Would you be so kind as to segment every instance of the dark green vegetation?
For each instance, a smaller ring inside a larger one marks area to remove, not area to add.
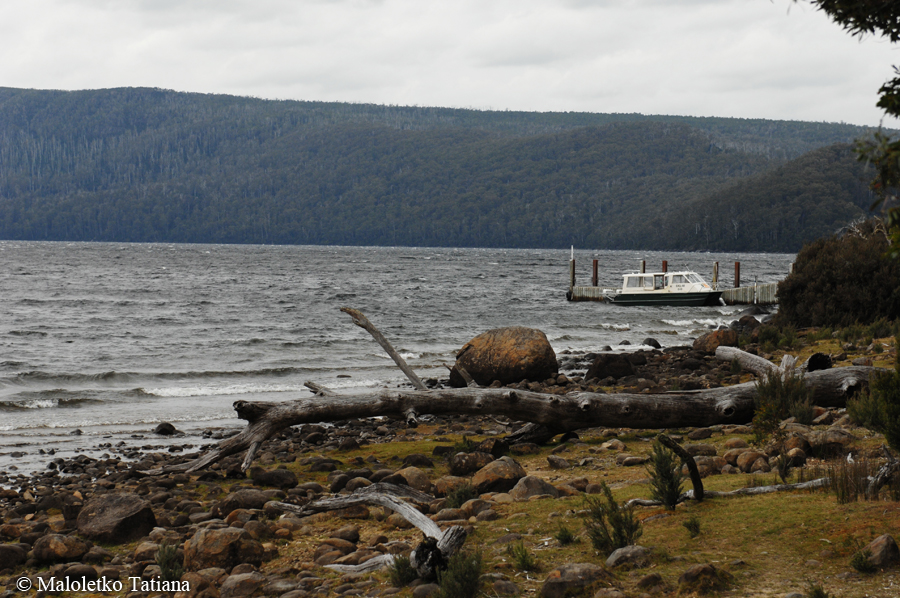
[[[868,390],[855,399],[848,402],[847,408],[852,419],[871,429],[884,434],[885,439],[889,446],[895,450],[900,452],[900,357],[892,371],[873,376]],[[900,342],[900,338],[895,338],[895,343]]]
[[[647,469],[650,478],[651,498],[660,501],[669,510],[674,510],[681,494],[683,477],[681,472],[682,466],[680,460],[675,453],[663,445],[658,440],[654,440],[649,462]]]
[[[525,247],[566,247],[791,251],[865,213],[874,199],[866,184],[872,175],[855,161],[849,143],[864,134],[863,128],[842,124],[614,114],[490,112],[467,110],[262,100],[145,89],[122,89],[70,92],[0,89],[0,239]]]
[[[607,556],[617,549],[635,544],[643,533],[642,524],[631,507],[620,508],[609,487],[605,482],[601,482],[602,496],[594,497],[589,495],[585,496],[585,510],[584,521],[586,532],[596,550]]]
[[[894,321],[900,314],[900,262],[883,258],[890,247],[883,226],[876,220],[855,226],[842,235],[819,239],[803,247],[797,256],[792,273],[778,285],[779,311],[778,322],[798,327],[837,327],[871,323],[881,318]]]
[[[418,574],[411,564],[408,556],[402,555],[397,555],[394,559],[393,563],[388,567],[388,575],[393,587],[403,587],[409,584],[418,578]]]
[[[789,417],[797,417],[798,422],[807,425],[812,424],[812,409],[810,401],[810,391],[803,380],[802,375],[792,375],[783,376],[779,373],[770,371],[763,377],[757,380],[757,395],[754,400],[755,408],[752,425],[756,442],[761,443],[773,435],[777,436],[783,433],[779,426],[780,422]]]
[[[482,585],[483,557],[480,551],[471,552],[461,551],[450,557],[447,568],[438,572],[438,580],[439,590],[436,594],[437,598],[476,598]]]

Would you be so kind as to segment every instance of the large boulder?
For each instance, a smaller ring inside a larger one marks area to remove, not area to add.
[[[76,524],[78,532],[83,536],[95,541],[112,544],[124,543],[148,535],[157,524],[150,503],[135,494],[105,494],[93,498],[85,504],[78,514]]]
[[[589,368],[583,379],[587,380],[595,379],[602,380],[609,377],[616,379],[636,374],[631,361],[626,355],[620,354],[599,354]]]
[[[729,346],[734,347],[738,345],[738,334],[735,330],[729,329],[720,329],[703,335],[696,339],[693,344],[693,350],[710,354],[714,354],[716,350],[719,346]]]
[[[449,473],[454,476],[463,476],[471,474],[477,471],[493,461],[495,457],[487,453],[477,451],[470,453],[458,453],[452,456],[448,461]]]
[[[261,565],[264,553],[263,546],[257,541],[253,539],[246,530],[230,527],[221,529],[201,529],[186,543],[184,551],[184,568],[190,571],[199,571],[207,568],[216,567],[228,570],[239,564],[248,563],[257,566]]]
[[[214,513],[224,518],[235,509],[262,509],[267,501],[272,500],[270,495],[260,490],[251,488],[245,488],[228,494],[218,503],[214,509]]]
[[[472,479],[472,485],[478,493],[497,492],[507,492],[513,488],[521,478],[525,477],[527,473],[521,465],[510,457],[505,456],[490,463],[475,473]]]
[[[0,544],[0,563],[3,568],[15,568],[24,563],[27,559],[27,552],[21,544]]]
[[[607,585],[612,581],[612,576],[607,570],[600,566],[592,563],[569,563],[561,566],[551,571],[542,586],[540,595],[544,598],[566,598],[590,595],[597,585]]]
[[[890,567],[900,563],[900,550],[894,539],[889,534],[884,534],[873,541],[862,550],[869,552],[868,559],[870,564],[877,568],[882,569]]]
[[[86,542],[74,536],[63,535],[59,534],[49,534],[42,537],[36,541],[33,548],[35,559],[41,563],[64,562],[80,561],[85,554],[89,551],[90,547]]]
[[[520,479],[516,484],[508,493],[516,500],[526,500],[534,496],[545,495],[549,495],[554,498],[558,498],[559,492],[555,487],[541,478],[534,476],[527,476]]]
[[[524,327],[510,327],[490,330],[474,338],[464,345],[458,353],[456,363],[450,373],[450,384],[454,387],[464,387],[466,384],[456,367],[463,367],[473,379],[481,385],[487,386],[497,379],[503,384],[517,383],[524,380],[541,381],[558,374],[558,366],[555,354],[544,333],[538,330]]]
[[[263,467],[253,467],[251,470],[251,476],[254,484],[265,486],[273,486],[285,490],[293,488],[298,485],[298,479],[295,473],[289,470],[280,468],[266,471]]]

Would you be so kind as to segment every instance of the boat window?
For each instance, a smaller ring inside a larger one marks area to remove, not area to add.
[[[636,276],[631,277],[626,277],[626,287],[631,288],[642,287],[642,277]]]
[[[701,283],[703,282],[701,278],[696,274],[689,274],[688,277],[691,282],[696,283]]]
[[[687,280],[685,276],[681,275],[674,275],[673,277],[672,284],[686,284]]]
[[[644,288],[648,289],[652,289],[653,287],[653,278],[650,276],[646,276],[644,277],[643,278],[643,284]]]
[[[664,282],[666,277],[662,275],[654,275],[654,290],[660,290],[664,288]]]

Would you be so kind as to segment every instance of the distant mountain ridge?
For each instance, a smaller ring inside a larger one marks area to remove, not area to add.
[[[269,100],[135,88],[69,92],[0,88],[0,239],[520,247],[555,247],[795,251],[807,237],[863,215],[871,202],[863,166],[854,161],[849,144],[867,130],[844,124],[623,114],[493,112],[471,110]]]

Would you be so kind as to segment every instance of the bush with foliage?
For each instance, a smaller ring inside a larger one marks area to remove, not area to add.
[[[681,524],[685,527],[689,533],[691,538],[696,538],[700,534],[701,528],[701,523],[699,517],[695,515],[692,515],[685,521]]]
[[[517,570],[524,571],[538,571],[540,568],[538,563],[534,556],[529,552],[522,541],[514,542],[507,545],[507,553],[513,565]]]
[[[393,587],[399,588],[407,585],[418,578],[418,574],[407,556],[399,555],[394,558],[393,562],[388,568],[388,572],[390,581]]]
[[[847,326],[857,323],[868,324],[880,318],[895,319],[900,315],[900,262],[883,258],[890,247],[883,225],[876,219],[852,227],[843,235],[819,239],[804,246],[798,254],[791,274],[778,284],[779,312],[776,319],[780,324],[800,327]]]
[[[650,476],[651,498],[659,501],[669,510],[674,510],[682,491],[682,484],[684,477],[681,471],[682,467],[680,460],[674,452],[655,439],[653,444],[647,469]]]
[[[850,562],[850,566],[857,571],[861,573],[873,573],[877,568],[871,563],[871,552],[867,549],[860,549],[852,555]]]
[[[606,555],[610,554],[615,550],[635,543],[642,534],[642,525],[630,507],[621,508],[615,500],[609,487],[601,481],[602,497],[585,496],[586,513],[584,520],[586,531],[595,549]]]
[[[163,581],[178,581],[184,573],[183,565],[178,554],[178,550],[176,545],[165,542],[159,545],[156,555],[156,561],[161,571],[161,577]]]
[[[873,374],[870,380],[869,390],[850,400],[847,405],[848,413],[853,421],[870,429],[884,434],[888,445],[895,450],[900,451],[900,358],[898,358],[893,371]],[[900,338],[895,338],[895,345],[900,342]]]
[[[577,540],[573,532],[565,525],[561,525],[558,531],[554,537],[562,546],[566,546],[573,543]]]
[[[467,552],[461,551],[451,556],[446,569],[438,572],[438,580],[439,590],[435,596],[439,598],[477,598],[482,585],[483,558],[481,552]]]
[[[802,376],[790,374],[785,376],[771,370],[763,377],[757,381],[757,395],[754,400],[755,404],[755,409],[752,423],[755,439],[759,444],[772,435],[778,435],[780,422],[790,416],[796,417],[799,423],[810,424],[812,412],[810,399],[811,394]]]
[[[447,494],[444,506],[446,508],[459,508],[467,501],[478,497],[478,494],[471,484],[466,483],[459,486]]]

